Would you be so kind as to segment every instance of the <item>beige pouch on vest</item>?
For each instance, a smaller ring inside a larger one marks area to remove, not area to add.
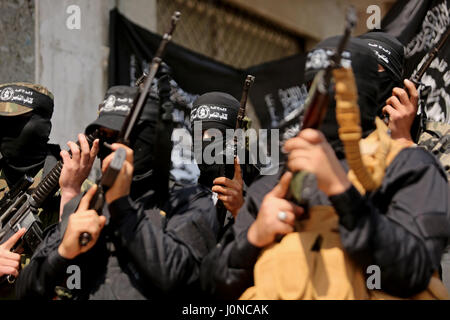
[[[332,207],[326,206],[318,206],[310,208],[310,218],[298,222],[296,228],[299,232],[294,232],[287,235],[279,242],[268,247],[262,252],[255,265],[254,272],[254,286],[246,290],[240,299],[245,300],[250,299],[261,300],[272,299],[293,300],[332,299],[365,299],[369,297],[365,287],[365,281],[361,272],[353,263],[342,248],[338,228],[338,217]]]
[[[254,285],[246,290],[239,299],[243,300],[346,300],[374,299],[372,300],[401,299],[379,290],[368,290],[362,269],[356,265],[343,249],[338,230],[338,217],[333,208],[325,206],[319,206],[310,208],[310,219],[299,221],[296,227],[297,231],[284,236],[280,242],[272,245],[263,250],[255,265],[254,272]],[[449,299],[447,291],[437,275],[433,275],[426,290],[410,298],[422,300]]]

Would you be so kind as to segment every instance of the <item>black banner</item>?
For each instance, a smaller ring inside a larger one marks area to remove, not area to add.
[[[179,94],[182,90],[186,95],[193,97],[211,91],[223,91],[232,95],[240,101],[243,83],[247,74],[252,74],[256,76],[256,80],[250,92],[250,101],[253,105],[262,128],[274,128],[284,116],[302,103],[305,97],[300,88],[303,81],[304,55],[300,54],[280,60],[253,67],[246,70],[237,69],[214,60],[173,43],[169,43],[165,52],[164,60],[172,70],[172,76],[175,81]],[[161,40],[160,36],[138,26],[130,21],[115,9],[110,12],[110,46],[109,71],[109,86],[118,85],[134,85],[135,80],[139,78],[148,65]]]
[[[256,77],[255,85],[250,92],[250,98],[258,113],[258,117],[264,128],[276,128],[283,119],[291,112],[296,109],[303,107],[307,94],[306,86],[302,85],[303,81],[305,61],[305,55],[300,54],[280,60],[249,68],[247,72]]]
[[[396,37],[405,46],[406,60],[406,72],[405,77],[409,77],[412,73],[420,67],[426,54],[437,44],[450,25],[450,0],[398,0],[382,21],[382,29]],[[450,123],[450,42],[448,39],[446,43],[442,48],[438,55],[420,81],[431,88],[431,92],[428,96],[425,107],[427,118],[436,121]]]

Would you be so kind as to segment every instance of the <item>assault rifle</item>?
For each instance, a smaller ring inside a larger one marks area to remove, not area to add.
[[[335,53],[331,56],[329,64],[327,68],[318,72],[314,79],[308,94],[308,97],[305,103],[305,108],[306,112],[301,125],[301,130],[309,128],[318,129],[324,118],[329,104],[332,73],[333,69],[339,67],[341,62],[342,54],[347,45],[357,21],[355,9],[351,6],[347,12],[345,32],[339,44]],[[304,171],[302,171],[295,174],[291,181],[289,190],[286,199],[295,202],[300,205],[307,206],[307,200],[311,196],[310,192],[315,191],[310,186],[316,183],[314,175]]]
[[[411,130],[411,134],[414,139],[417,143],[420,134],[425,127],[425,123],[426,117],[425,110],[420,107],[422,103],[426,98],[430,92],[431,88],[426,86],[420,82],[423,76],[443,46],[450,35],[450,27],[447,27],[447,30],[445,34],[443,34],[440,40],[427,54],[423,63],[421,67],[412,74],[409,80],[414,83],[414,84],[418,90],[422,86],[420,97],[418,115],[415,118]]]
[[[42,225],[38,215],[38,210],[49,196],[53,195],[57,191],[60,177],[64,161],[60,160],[35,188],[30,192],[30,187],[34,182],[33,178],[26,175],[10,189],[10,191],[4,196],[0,202],[0,242],[1,244],[22,228],[26,229],[25,233],[11,249],[12,252],[32,254],[43,239],[43,234]],[[86,137],[90,147],[94,141],[98,136],[98,132],[94,133]],[[14,283],[14,277],[10,275],[7,279],[10,283]],[[3,277],[0,281],[1,283],[6,279]]]
[[[246,113],[246,106],[248,98],[248,94],[251,87],[255,80],[255,76],[249,75],[248,74],[244,83],[243,91],[240,103],[240,106],[237,118],[236,125],[236,129],[240,129],[244,128],[244,120]]]
[[[240,106],[236,122],[235,129],[244,129],[244,120],[246,112],[246,106],[248,98],[248,94],[249,90],[255,79],[255,77],[251,75],[247,75],[244,85],[242,94],[240,102]],[[222,201],[218,200],[217,205],[216,205],[219,221],[223,224],[225,217],[227,211]],[[233,179],[234,173],[234,166],[232,167],[223,165],[221,168],[220,176],[223,176],[229,179]],[[234,158],[238,157],[237,156],[237,137],[235,133],[234,138],[234,142],[233,146]]]
[[[3,214],[1,213],[4,213],[11,205],[19,195],[19,194],[24,192],[34,183],[34,179],[28,175],[24,175],[15,185],[10,188],[8,192],[5,193],[3,197],[0,201],[0,218]]]
[[[411,75],[410,80],[411,81],[416,85],[416,87],[420,85],[420,81],[423,76],[427,70],[430,66],[433,60],[434,60],[441,49],[450,35],[450,27],[447,27],[447,30],[445,34],[443,34],[439,42],[427,53],[427,57],[421,67],[415,72]]]
[[[180,12],[176,11],[171,18],[171,25],[169,31],[165,33],[158,49],[152,61],[150,68],[149,73],[144,75],[138,82],[140,89],[138,97],[136,98],[130,111],[126,118],[118,136],[117,142],[126,145],[130,145],[130,138],[134,128],[138,122],[143,110],[153,81],[158,71],[166,47],[171,39],[177,23],[180,17]],[[90,203],[90,209],[93,209],[100,214],[105,201],[105,193],[114,183],[126,159],[126,153],[124,148],[119,148],[115,153],[115,155],[108,168],[97,183],[98,187]],[[89,233],[85,232],[80,235],[79,242],[80,246],[85,246],[91,241],[92,237]]]

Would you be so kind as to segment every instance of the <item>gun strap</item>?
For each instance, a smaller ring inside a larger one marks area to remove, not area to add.
[[[371,175],[363,163],[359,147],[359,142],[362,136],[362,130],[360,126],[360,111],[357,103],[358,95],[355,81],[352,69],[340,68],[333,70],[333,74],[336,84],[336,116],[339,127],[339,136],[344,146],[347,161],[350,167],[355,173],[358,179],[366,190],[370,191],[376,189],[380,184],[379,171]]]
[[[408,147],[413,144],[400,143],[391,139],[387,127],[381,119],[377,118],[375,120],[377,130],[373,132],[361,143],[362,131],[360,124],[360,114],[359,107],[357,103],[358,95],[352,69],[342,68],[333,70],[336,86],[336,116],[339,127],[339,136],[343,144],[347,161],[350,169],[349,178],[358,190],[363,194],[367,191],[371,191],[377,189],[381,184],[387,167],[393,159],[403,148]]]

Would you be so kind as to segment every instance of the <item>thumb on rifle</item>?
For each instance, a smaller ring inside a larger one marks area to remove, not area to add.
[[[23,228],[19,230],[6,241],[2,244],[2,247],[7,250],[10,250],[22,236],[26,233],[26,229],[24,228]]]
[[[98,187],[95,183],[86,193],[82,198],[78,207],[77,212],[81,211],[85,211],[89,210],[90,203],[96,192],[98,188]]]
[[[271,195],[276,197],[279,198],[284,198],[286,195],[290,185],[290,181],[291,181],[293,175],[292,172],[287,172],[285,173],[284,173],[279,182],[270,193],[271,193]]]

